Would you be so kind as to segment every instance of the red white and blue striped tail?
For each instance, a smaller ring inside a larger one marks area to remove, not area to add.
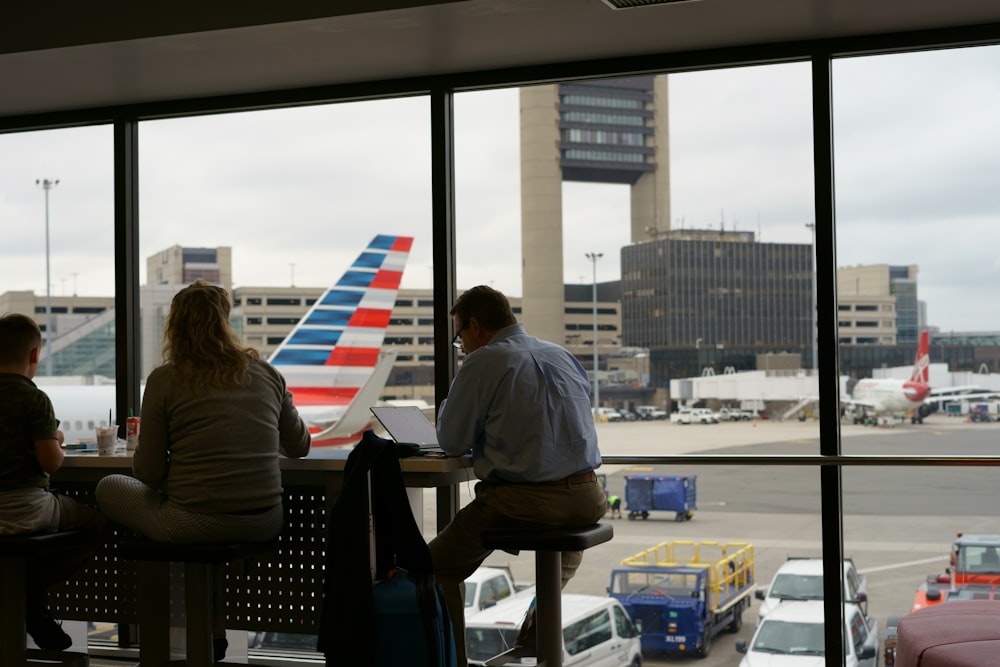
[[[413,237],[377,235],[335,285],[324,293],[268,359],[284,376],[297,406],[314,434],[313,445],[344,443],[324,442],[334,429],[342,435],[338,440],[350,440],[354,433],[345,434],[338,423],[349,405],[357,398],[364,398],[373,403],[384,386],[388,372],[378,372],[379,386],[369,387],[381,356],[383,341],[398,292],[402,275],[413,241]],[[368,424],[367,406],[362,410],[352,410],[353,414],[365,414],[365,421],[359,431]]]

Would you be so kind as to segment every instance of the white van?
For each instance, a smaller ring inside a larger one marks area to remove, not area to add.
[[[607,597],[573,594],[562,594],[563,664],[567,667],[641,667],[640,633],[636,630],[626,611],[617,600]],[[487,660],[513,647],[518,629],[533,598],[532,591],[526,591],[505,600],[466,619],[466,646],[469,664],[480,666]],[[537,658],[519,658],[508,665],[537,665]]]

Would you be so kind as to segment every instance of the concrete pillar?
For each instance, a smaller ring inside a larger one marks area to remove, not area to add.
[[[658,233],[669,231],[671,227],[670,210],[669,120],[669,108],[667,75],[657,75],[654,80],[654,98],[655,150],[656,170],[642,175],[631,189],[631,242],[636,243],[655,239]]]
[[[562,226],[562,179],[559,158],[559,140],[558,85],[527,86],[520,89],[520,123],[522,270],[522,312],[519,318],[531,335],[560,344],[565,344]]]

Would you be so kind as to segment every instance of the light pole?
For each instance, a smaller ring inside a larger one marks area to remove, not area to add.
[[[597,261],[604,256],[602,253],[586,253],[586,257],[592,261],[593,269],[593,285],[592,289],[593,309],[593,406],[596,410],[599,406],[599,368],[598,345],[597,292],[596,265]]]
[[[816,232],[814,223],[807,223],[806,226],[811,230],[811,255],[810,260],[812,269],[811,274],[811,340],[812,368],[815,372],[818,367],[818,356],[816,310],[817,293],[816,264],[815,260],[816,254]]]
[[[45,307],[46,321],[45,345],[46,375],[52,376],[52,321],[50,275],[49,210],[49,191],[60,183],[58,179],[52,180],[46,179],[36,179],[36,185],[44,190],[45,204],[45,243],[46,265],[46,303]]]

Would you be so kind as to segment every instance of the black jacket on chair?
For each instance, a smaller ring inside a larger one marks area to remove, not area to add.
[[[430,552],[411,511],[394,443],[366,431],[362,440],[350,453],[345,469],[343,487],[332,510],[328,527],[323,605],[317,650],[326,655],[327,665],[344,664],[369,665],[375,644],[374,609],[370,560],[371,533],[369,527],[369,473],[371,482],[371,513],[374,529],[376,580],[384,580],[392,569],[399,568],[417,576],[433,574]]]

